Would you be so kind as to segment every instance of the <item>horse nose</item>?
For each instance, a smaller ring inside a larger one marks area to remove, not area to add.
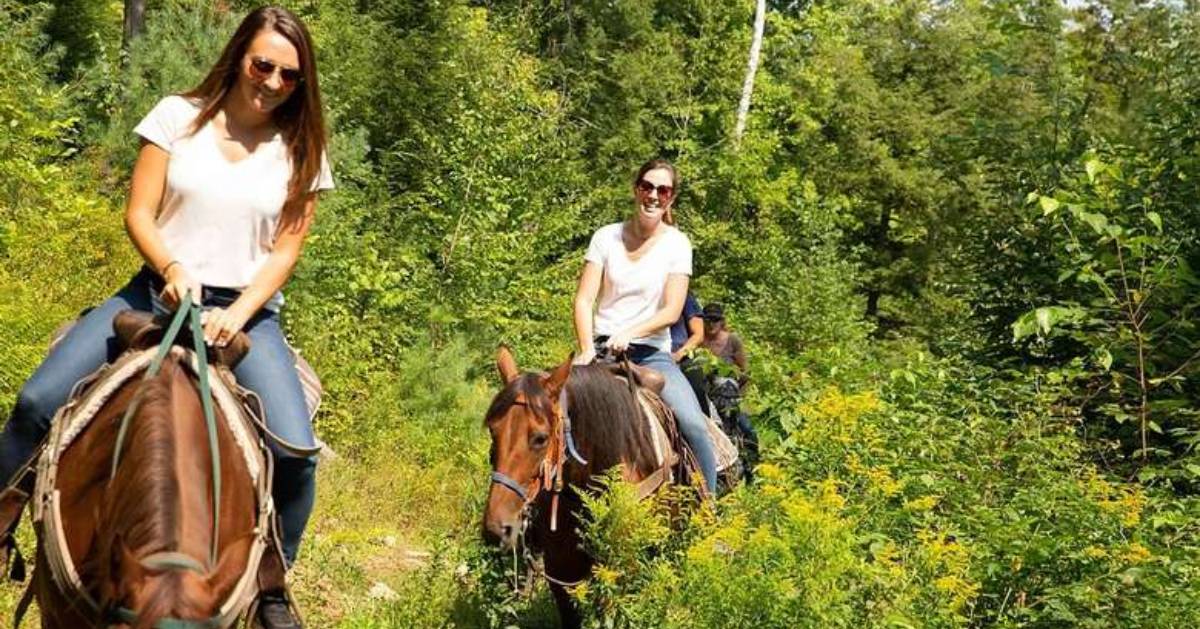
[[[499,545],[506,548],[511,548],[515,545],[518,532],[518,528],[514,521],[502,521],[498,519],[489,519],[484,528],[484,539],[490,543]]]

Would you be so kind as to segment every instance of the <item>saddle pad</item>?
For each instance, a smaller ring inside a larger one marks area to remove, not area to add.
[[[285,339],[285,343],[293,356],[295,368],[300,381],[309,415],[310,424],[314,419],[321,403],[324,391],[322,383],[310,363]],[[48,349],[52,350],[74,326],[78,319],[62,323],[52,334]]]
[[[710,416],[705,416],[707,431],[713,443],[717,462],[717,472],[723,472],[738,462],[739,454],[736,446],[714,418]]]
[[[151,348],[146,350],[127,352],[115,362],[102,368],[83,382],[91,382],[85,387],[78,386],[72,397],[58,412],[53,423],[61,425],[42,457],[49,456],[55,464],[66,449],[84,430],[112,395],[132,378],[140,378],[159,349]],[[244,459],[252,478],[257,482],[263,469],[263,462],[241,405],[210,365],[210,382],[214,401],[220,409]],[[195,374],[198,369],[193,352],[180,347],[172,347],[171,354],[178,357]]]
[[[662,413],[667,409],[660,399],[650,399],[653,393],[644,389],[638,389],[638,400],[648,424],[655,452],[657,465],[661,467],[668,463],[666,459],[669,454],[670,459],[669,464],[674,465],[679,457],[672,447],[669,436],[662,423],[666,421],[673,421],[673,417]]]
[[[662,466],[664,452],[670,452],[674,465],[676,453],[672,450],[669,438],[661,422],[676,420],[659,396],[648,390],[639,387],[638,400],[649,423],[658,464]],[[710,416],[705,416],[706,429],[714,447],[718,472],[723,472],[737,463],[739,453],[736,447],[717,421]]]

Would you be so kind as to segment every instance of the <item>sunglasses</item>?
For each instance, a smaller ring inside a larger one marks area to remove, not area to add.
[[[272,77],[278,68],[280,74],[282,86],[289,89],[304,80],[303,73],[298,69],[284,67],[264,58],[258,57],[252,57],[249,65],[251,73],[256,80],[264,81]]]
[[[671,198],[674,193],[674,188],[669,185],[656,185],[644,179],[639,181],[636,187],[639,192],[648,195],[652,193],[656,193],[661,202]]]

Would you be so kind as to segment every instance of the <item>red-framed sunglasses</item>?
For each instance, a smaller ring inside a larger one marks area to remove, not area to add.
[[[303,82],[304,78],[302,71],[294,68],[286,68],[267,59],[259,57],[251,57],[249,66],[251,73],[256,80],[264,81],[270,78],[278,68],[280,74],[282,86],[290,89],[299,83]]]
[[[674,196],[674,188],[669,185],[656,185],[644,179],[639,181],[636,187],[639,192],[648,195],[652,193],[657,193],[659,200],[664,202]]]

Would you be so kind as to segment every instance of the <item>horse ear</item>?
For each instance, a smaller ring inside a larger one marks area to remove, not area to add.
[[[507,384],[519,377],[520,373],[515,360],[509,348],[505,345],[500,345],[497,350],[496,361],[498,370],[504,383]]]
[[[568,380],[571,371],[574,355],[573,351],[568,357],[566,361],[554,369],[554,371],[544,378],[542,384],[547,393],[552,399],[556,399]]]

